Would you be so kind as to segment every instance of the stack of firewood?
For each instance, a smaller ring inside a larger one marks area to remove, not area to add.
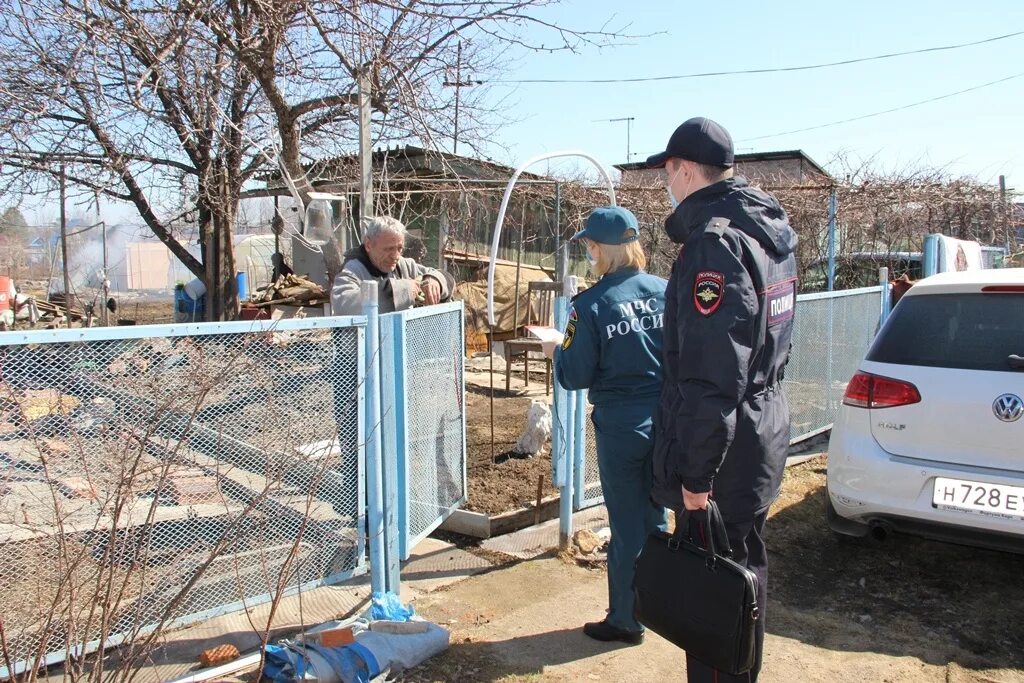
[[[297,305],[319,303],[328,298],[325,289],[302,275],[290,274],[279,277],[275,282],[260,290],[257,305],[263,306],[287,304]]]

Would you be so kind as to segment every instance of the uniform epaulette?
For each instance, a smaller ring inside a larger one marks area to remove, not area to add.
[[[713,236],[720,239],[724,234],[725,230],[729,227],[730,223],[729,219],[720,217],[715,217],[710,219],[705,228],[704,232],[705,236]]]

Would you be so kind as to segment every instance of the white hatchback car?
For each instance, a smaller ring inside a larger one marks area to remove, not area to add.
[[[895,307],[848,386],[830,438],[827,475],[827,514],[830,527],[840,535],[885,537],[891,531],[1005,550],[1024,551],[1024,268],[938,274],[916,283]]]

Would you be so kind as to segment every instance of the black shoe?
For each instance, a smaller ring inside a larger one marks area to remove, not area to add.
[[[610,624],[606,621],[586,623],[583,628],[584,634],[593,639],[606,642],[617,641],[625,643],[629,645],[638,645],[642,643],[644,638],[644,631],[640,630],[634,631],[621,629]]]

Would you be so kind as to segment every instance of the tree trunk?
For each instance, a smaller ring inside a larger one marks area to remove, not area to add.
[[[239,311],[239,302],[233,250],[233,231],[235,210],[227,208],[231,205],[226,202],[212,212],[212,223],[209,238],[209,247],[207,256],[207,319],[211,321],[233,320],[237,318]]]
[[[233,250],[233,232],[236,215],[235,207],[232,198],[224,196],[199,208],[200,224],[199,228],[203,270],[195,275],[201,278],[206,288],[206,319],[211,322],[236,319],[239,312],[239,302]]]

